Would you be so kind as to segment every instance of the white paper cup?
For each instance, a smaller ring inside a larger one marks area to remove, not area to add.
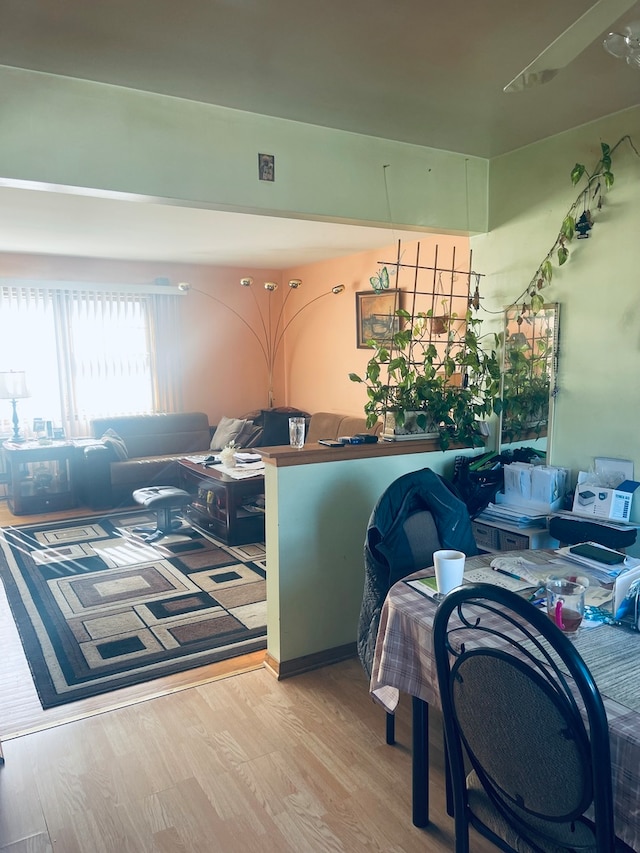
[[[462,551],[444,549],[435,551],[433,555],[437,588],[438,593],[445,595],[458,586],[462,584],[464,571],[465,559],[465,555]]]

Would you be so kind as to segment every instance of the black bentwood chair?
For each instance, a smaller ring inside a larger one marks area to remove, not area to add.
[[[564,853],[571,850],[604,853],[630,850],[614,836],[610,751],[607,718],[597,686],[578,651],[545,614],[514,593],[486,583],[458,587],[440,603],[434,620],[433,639],[453,794],[456,853],[469,853],[469,825],[507,853]],[[584,814],[591,809],[589,821]]]

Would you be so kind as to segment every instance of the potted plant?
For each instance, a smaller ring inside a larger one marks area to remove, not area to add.
[[[453,441],[472,447],[485,443],[480,421],[490,415],[500,394],[500,368],[494,349],[487,353],[482,346],[479,333],[481,322],[468,311],[463,324],[449,323],[444,344],[440,347],[429,340],[430,313],[422,312],[413,317],[406,310],[400,309],[396,312],[405,325],[392,336],[391,343],[371,340],[367,342],[373,351],[364,376],[349,374],[351,381],[366,384],[368,399],[364,408],[369,428],[380,418],[385,422],[385,430],[392,424],[397,434],[409,421],[427,435],[437,435],[440,446],[445,451]]]

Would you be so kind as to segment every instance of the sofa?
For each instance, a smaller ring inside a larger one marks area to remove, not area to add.
[[[97,441],[82,448],[80,480],[83,504],[92,509],[102,509],[133,505],[132,493],[139,488],[156,485],[180,486],[178,462],[187,455],[205,455],[219,450],[232,440],[243,449],[288,444],[288,417],[295,415],[304,416],[307,422],[305,443],[312,443],[321,438],[332,439],[361,432],[380,433],[381,423],[368,431],[365,419],[336,413],[320,412],[313,415],[291,407],[280,407],[275,409],[253,411],[240,418],[224,418],[214,427],[210,427],[206,413],[198,412],[109,417],[94,419],[91,423],[91,435]]]
[[[81,483],[83,504],[93,509],[100,509],[133,504],[132,494],[134,490],[152,485],[179,485],[178,461],[186,455],[210,453],[211,432],[207,414],[200,412],[179,413],[110,417],[94,419],[91,423],[91,434],[100,442],[83,448]]]

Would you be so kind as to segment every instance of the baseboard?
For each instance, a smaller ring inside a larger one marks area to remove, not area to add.
[[[279,661],[267,652],[265,659],[264,666],[279,680],[297,675],[354,657],[357,652],[356,642],[325,650],[320,652],[283,662]]]

